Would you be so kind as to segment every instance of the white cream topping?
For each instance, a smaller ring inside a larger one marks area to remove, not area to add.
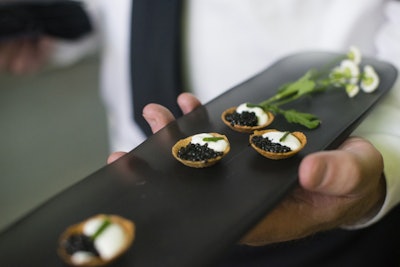
[[[254,112],[258,120],[257,124],[260,125],[261,125],[265,124],[268,120],[268,115],[262,108],[258,107],[249,107],[248,108],[247,103],[243,103],[236,108],[236,112],[240,114],[245,111],[250,112]]]
[[[84,251],[77,251],[79,252],[75,252],[71,257],[71,260],[74,264],[79,265],[81,265],[89,262],[95,257],[92,253]]]
[[[192,136],[191,142],[192,144],[196,144],[203,145],[208,144],[208,148],[212,149],[217,152],[221,152],[225,151],[228,145],[228,143],[223,139],[215,141],[204,141],[204,138],[213,138],[214,136],[210,134],[206,133],[202,133],[200,134],[199,134]]]
[[[93,218],[89,220],[85,223],[85,224],[83,228],[83,234],[87,236],[91,236],[95,234],[98,229],[100,228],[103,223],[104,219],[102,218]]]
[[[276,131],[272,131],[270,132],[265,133],[261,136],[264,138],[268,138],[271,142],[276,143],[289,147],[292,151],[297,149],[302,146],[301,145],[300,141],[293,135],[290,133],[285,137],[283,141],[280,141],[280,140],[285,133],[285,132]]]
[[[125,234],[123,229],[119,224],[112,223],[98,236],[97,236],[94,242],[94,246],[99,253],[101,258],[105,259],[105,260],[113,258],[123,247],[125,242]],[[96,232],[103,223],[105,219],[101,218],[93,218],[84,225],[83,232],[86,236],[91,236],[96,233]]]
[[[117,224],[110,224],[95,240],[94,245],[97,250],[102,258],[107,260],[112,258],[122,250],[124,246],[125,242],[125,234],[121,226]]]

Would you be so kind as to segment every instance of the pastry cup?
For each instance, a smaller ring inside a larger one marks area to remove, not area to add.
[[[197,161],[185,160],[178,157],[178,152],[180,148],[185,147],[191,142],[192,136],[179,140],[172,148],[172,156],[183,164],[190,167],[197,168],[202,168],[211,166],[215,164],[219,161],[230,151],[230,147],[229,142],[226,136],[216,133],[208,133],[210,134],[214,137],[222,137],[228,144],[227,148],[225,150],[221,156],[218,156],[214,158],[200,161]]]
[[[297,138],[300,142],[301,146],[295,150],[290,151],[285,153],[280,153],[270,152],[262,149],[256,146],[252,141],[253,136],[261,136],[265,133],[275,131],[279,131],[275,129],[266,129],[268,130],[256,131],[249,137],[249,141],[251,145],[258,153],[267,158],[276,160],[288,158],[293,156],[303,149],[307,142],[307,139],[305,135],[301,132],[291,132],[291,134]]]
[[[123,254],[130,247],[134,240],[135,236],[135,224],[131,221],[117,215],[111,215],[99,214],[84,221],[71,226],[66,229],[61,235],[59,239],[59,246],[57,252],[64,262],[71,266],[91,267],[98,266],[104,266],[111,263]],[[70,236],[74,234],[82,234],[85,223],[90,220],[99,217],[106,217],[113,223],[117,224],[122,227],[122,228],[125,233],[125,240],[123,245],[119,252],[114,256],[110,259],[105,260],[100,257],[94,257],[88,262],[82,264],[78,264],[74,263],[71,259],[71,255],[67,253],[63,244],[68,238]]]
[[[266,112],[268,115],[268,121],[262,125],[252,126],[233,125],[228,121],[225,119],[226,115],[234,113],[236,111],[237,107],[232,107],[226,110],[221,114],[221,118],[222,120],[227,126],[236,131],[244,133],[251,133],[257,130],[263,129],[272,123],[274,119],[274,116],[272,112],[266,111]]]

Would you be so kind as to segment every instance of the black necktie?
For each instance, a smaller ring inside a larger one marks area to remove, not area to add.
[[[180,59],[181,43],[180,37],[181,21],[181,0],[133,0],[132,9],[131,46],[131,82],[134,117],[136,121],[147,135],[151,134],[150,128],[142,116],[142,110],[145,105],[149,103],[156,103],[164,105],[172,111],[176,117],[181,114],[176,102],[176,97],[182,91],[181,78]]]

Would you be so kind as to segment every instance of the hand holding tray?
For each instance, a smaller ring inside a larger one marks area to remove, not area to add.
[[[297,185],[297,168],[302,158],[309,153],[337,147],[355,128],[384,94],[391,88],[397,76],[397,70],[389,64],[372,59],[363,59],[374,67],[382,79],[378,90],[372,94],[360,94],[351,100],[343,90],[320,94],[291,103],[296,109],[317,115],[323,122],[316,130],[306,130],[295,124],[289,124],[278,116],[270,127],[287,131],[301,130],[306,134],[308,142],[306,147],[294,157],[283,160],[268,160],[257,153],[248,145],[248,134],[235,132],[221,122],[220,115],[225,109],[247,101],[256,103],[270,97],[281,84],[297,79],[312,67],[320,67],[334,58],[336,54],[317,52],[309,52],[286,57],[259,74],[225,93],[212,101],[166,126],[124,157],[92,174],[47,202],[13,225],[0,235],[0,266],[64,266],[56,254],[57,240],[66,227],[98,213],[108,213],[121,215],[135,222],[137,234],[133,246],[112,266],[207,266],[219,257],[258,221],[270,211]],[[217,132],[227,136],[231,144],[231,151],[221,162],[209,168],[195,169],[183,165],[172,157],[171,148],[179,139],[201,132]]]

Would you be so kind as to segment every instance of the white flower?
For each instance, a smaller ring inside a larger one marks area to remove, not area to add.
[[[354,61],[348,60],[343,60],[340,65],[340,68],[344,74],[348,82],[352,84],[357,84],[359,78],[360,72],[358,64],[357,65]]]
[[[362,90],[367,93],[371,93],[376,90],[380,82],[379,76],[378,75],[372,66],[368,65],[367,64],[364,68],[364,71],[362,76],[361,77],[361,81],[360,85]]]
[[[358,94],[359,92],[359,86],[355,84],[348,84],[345,86],[346,92],[350,98],[352,98]]]
[[[344,86],[347,84],[357,84],[359,79],[360,71],[358,65],[354,62],[348,59],[344,59],[346,60],[342,60],[340,66],[334,68],[331,73],[330,76],[334,85],[337,86]]]
[[[344,78],[343,71],[340,67],[335,67],[330,73],[330,78],[334,86],[339,87],[343,86],[346,82],[346,79]]]
[[[347,54],[347,58],[352,61],[356,64],[360,64],[362,57],[361,51],[356,46],[352,46],[349,48],[349,52]]]

